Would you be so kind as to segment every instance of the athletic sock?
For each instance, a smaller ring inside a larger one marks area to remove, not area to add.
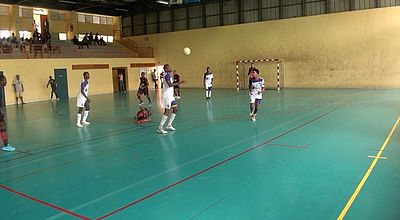
[[[168,118],[168,116],[164,115],[163,115],[161,119],[161,121],[159,125],[160,128],[163,128],[164,125]]]
[[[86,122],[88,117],[89,111],[84,111],[83,117],[82,121]]]
[[[172,126],[172,122],[173,122],[176,116],[176,114],[174,113],[172,113],[169,120],[168,125],[168,126]]]
[[[209,98],[211,98],[212,91],[210,89],[209,94]]]
[[[206,97],[206,98],[210,97],[208,95],[208,91],[207,90],[205,91]]]
[[[82,114],[79,114],[78,112],[77,117],[77,124],[81,124],[81,122]]]
[[[2,141],[3,141],[4,146],[7,146],[8,145],[7,134],[5,131],[1,131],[0,133]]]

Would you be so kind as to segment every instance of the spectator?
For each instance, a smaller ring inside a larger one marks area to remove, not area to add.
[[[152,81],[153,79],[155,89],[158,89],[158,79],[156,71],[156,69],[154,69],[151,76],[152,76]]]
[[[93,35],[91,31],[88,37],[88,41],[89,45],[92,45],[93,41]]]
[[[94,39],[94,46],[95,44],[100,45],[98,34],[99,33],[96,33]]]
[[[78,45],[79,41],[77,37],[75,35],[74,38],[70,41],[72,41],[74,45]]]
[[[106,46],[106,42],[104,40],[102,36],[100,39],[100,45]]]

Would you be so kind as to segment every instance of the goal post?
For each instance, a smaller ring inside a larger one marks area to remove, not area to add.
[[[235,61],[236,67],[236,87],[237,91],[239,91],[241,86],[241,79],[243,83],[247,81],[243,81],[245,80],[240,78],[242,77],[246,78],[245,77],[247,76],[247,72],[241,76],[240,71],[240,64],[249,64],[253,63],[256,64],[260,62],[267,62],[271,64],[274,64],[274,68],[273,72],[275,73],[274,82],[276,83],[274,87],[278,91],[284,88],[283,77],[283,59],[278,59],[276,58],[272,59],[252,60],[239,60]],[[264,69],[260,69],[260,72],[265,71]],[[244,71],[247,71],[246,67],[245,69],[244,67]],[[242,85],[245,86],[247,85]]]

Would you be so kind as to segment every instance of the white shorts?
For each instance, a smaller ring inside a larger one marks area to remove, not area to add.
[[[20,97],[24,96],[23,95],[23,94],[22,90],[18,90],[18,88],[15,93],[17,98]]]
[[[84,96],[80,95],[78,95],[77,100],[77,106],[78,108],[82,108],[85,107],[85,104],[87,100]]]
[[[162,99],[161,106],[166,109],[170,109],[172,106],[174,101],[174,104],[176,104],[175,97],[171,96],[173,97],[169,96],[165,96],[165,98],[163,95]]]
[[[207,90],[209,89],[212,88],[212,84],[205,84],[206,91]]]
[[[250,94],[250,103],[255,103],[257,99],[258,100],[262,100],[262,93],[260,94]]]

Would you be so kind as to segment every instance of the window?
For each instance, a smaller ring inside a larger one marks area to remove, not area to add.
[[[85,15],[85,22],[88,23],[93,23],[92,20],[93,16],[89,15]]]
[[[61,21],[65,21],[66,19],[66,12],[58,12],[58,20]]]
[[[107,17],[106,20],[106,24],[109,25],[113,25],[113,18],[111,17]]]
[[[59,33],[59,40],[64,41],[68,40],[67,39],[67,34],[65,33]]]
[[[0,6],[0,16],[8,16],[9,14],[9,7],[7,6]]]
[[[19,31],[19,37],[22,38],[31,38],[32,36],[32,32],[28,31]]]
[[[100,17],[100,24],[106,24],[106,18],[104,17]]]
[[[0,38],[2,39],[3,38],[7,38],[11,36],[10,31],[6,30],[0,30]]]
[[[98,16],[93,16],[93,23],[96,24],[100,24],[100,17]]]
[[[85,22],[85,15],[81,14],[78,14],[78,22]]]
[[[33,10],[34,9],[30,8],[19,7],[19,17],[21,17],[32,18],[33,16]]]
[[[107,25],[113,25],[113,17],[108,17],[99,15],[87,14],[79,13],[77,14],[78,18],[78,22],[89,23]],[[65,16],[64,14],[64,18],[65,20]]]

